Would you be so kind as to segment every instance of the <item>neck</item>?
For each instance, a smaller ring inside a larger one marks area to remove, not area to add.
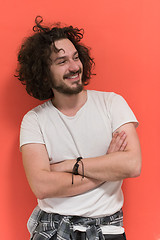
[[[52,100],[53,105],[60,111],[66,115],[71,116],[75,115],[78,110],[84,105],[87,100],[87,92],[88,91],[84,90],[77,94],[70,95],[66,95],[62,93],[60,93],[54,90],[54,98]]]

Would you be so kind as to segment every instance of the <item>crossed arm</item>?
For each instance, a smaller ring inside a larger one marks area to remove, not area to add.
[[[31,188],[36,197],[40,199],[48,198],[53,197],[61,197],[72,196],[80,194],[88,191],[97,187],[106,181],[115,181],[130,177],[134,177],[139,176],[141,168],[141,158],[140,147],[138,137],[133,123],[129,123],[120,127],[113,136],[112,140],[106,155],[94,158],[89,158],[83,159],[84,166],[85,172],[84,171],[85,177],[82,181],[81,173],[82,175],[82,167],[79,168],[79,175],[74,176],[74,185],[71,184],[72,180],[72,176],[71,172],[76,161],[75,159],[67,160],[57,164],[53,164],[50,168],[49,160],[45,146],[41,144],[27,144],[22,147],[22,154],[23,162],[27,178]]]

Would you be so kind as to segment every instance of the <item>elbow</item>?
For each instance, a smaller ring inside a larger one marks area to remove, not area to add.
[[[34,178],[34,180],[30,182],[30,184],[32,191],[36,197],[37,199],[42,200],[48,198],[54,197],[56,193],[57,188],[52,186],[48,183],[48,172],[44,171],[42,173],[44,174],[39,174],[37,178]]]
[[[43,189],[35,188],[37,189],[33,190],[33,192],[37,199],[42,200],[46,198],[47,198],[47,196],[45,192],[46,191],[41,190]]]
[[[135,161],[134,159],[130,165],[131,166],[130,171],[130,177],[133,178],[139,177],[141,173],[141,157],[137,158]]]
[[[47,198],[55,197],[54,194],[55,193],[50,194],[44,191],[40,191],[36,193],[35,194],[36,198],[40,200],[43,200]]]
[[[136,166],[134,170],[132,170],[131,177],[134,178],[139,177],[141,173],[141,167],[137,166],[137,168]]]
[[[44,186],[42,185],[36,188],[36,190],[35,188],[33,192],[37,199],[42,200],[46,199],[47,198],[57,197],[58,195],[58,189],[56,188],[48,188],[44,183]]]
[[[32,190],[37,199],[42,200],[46,198],[47,198],[51,197],[49,193],[49,191],[48,193],[46,187],[41,185],[42,186],[34,186],[34,188]]]
[[[36,193],[35,195],[37,199],[42,200],[48,197],[42,192],[38,192],[40,193]]]

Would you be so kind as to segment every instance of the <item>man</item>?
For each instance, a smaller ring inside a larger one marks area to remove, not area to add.
[[[38,201],[38,205],[33,212],[29,220],[28,225],[33,240],[56,239],[112,239],[117,240],[126,239],[124,230],[122,209],[123,203],[123,195],[121,189],[122,179],[139,176],[141,168],[141,157],[139,141],[136,132],[137,121],[133,113],[123,98],[115,93],[110,93],[85,90],[83,86],[88,84],[92,74],[91,72],[94,61],[90,56],[89,51],[80,41],[83,36],[82,31],[76,28],[56,26],[52,28],[42,26],[42,18],[37,16],[34,35],[25,40],[20,50],[18,58],[19,63],[18,72],[18,78],[26,87],[27,92],[34,97],[42,100],[49,99],[49,100],[28,112],[24,117],[21,126],[20,143],[25,171],[30,186]]]

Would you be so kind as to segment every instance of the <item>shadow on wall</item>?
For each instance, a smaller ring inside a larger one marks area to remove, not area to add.
[[[34,107],[39,104],[39,101],[31,97],[26,93],[25,88],[18,80],[18,79],[13,76],[7,83],[7,84],[3,91],[3,95],[4,103],[2,104],[3,112],[3,116],[5,120],[5,125],[7,125],[7,133],[9,136],[5,135],[6,139],[8,138],[8,163],[7,170],[8,168],[7,176],[8,174],[7,180],[8,196],[7,200],[8,202],[7,206],[9,218],[12,224],[10,226],[10,231],[12,234],[12,239],[22,240],[27,234],[26,222],[32,210],[37,204],[36,199],[31,191],[26,178],[23,167],[20,150],[19,149],[19,135],[20,125],[23,117],[25,113]]]
[[[8,86],[6,86],[6,91],[4,94],[5,104],[5,108],[4,111],[6,115],[6,119],[7,119],[11,122],[9,123],[17,127],[20,123],[25,113],[42,102],[39,101],[28,95],[25,89],[25,86],[21,84],[21,82],[15,77],[13,72],[13,76],[8,82]],[[9,106],[9,112],[8,110],[7,106],[8,108]],[[7,111],[5,111],[6,108]]]

